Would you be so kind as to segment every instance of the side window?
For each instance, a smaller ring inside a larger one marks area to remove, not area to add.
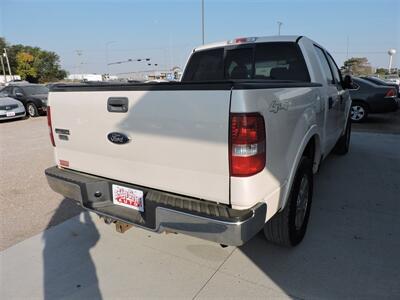
[[[224,51],[223,47],[218,49],[195,52],[190,59],[190,60],[182,79],[183,82],[188,81],[203,81],[222,80],[224,79],[223,56]]]
[[[13,94],[14,95],[17,93],[22,93],[23,95],[23,90],[19,87],[14,87]]]
[[[310,76],[302,53],[297,44],[284,42],[274,43],[262,43],[256,44],[255,55],[255,79],[280,80],[291,80],[305,82],[310,82]]]
[[[333,83],[333,77],[332,72],[327,59],[323,51],[320,47],[316,46],[314,46],[319,60],[322,66],[323,75],[324,75],[328,83],[331,84]]]
[[[340,85],[342,80],[341,79],[341,75],[339,70],[335,62],[330,54],[328,52],[328,59],[330,63],[336,83],[339,85]]]

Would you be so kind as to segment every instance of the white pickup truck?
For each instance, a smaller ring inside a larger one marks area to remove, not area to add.
[[[77,201],[82,207],[103,217],[107,223],[115,223],[120,233],[132,225],[158,232],[169,231],[182,233],[227,245],[242,245],[263,229],[267,239],[275,243],[288,246],[296,246],[304,237],[310,212],[313,189],[313,176],[323,159],[334,149],[340,154],[348,153],[351,127],[349,116],[351,101],[347,90],[351,84],[348,78],[344,81],[332,57],[322,46],[304,36],[276,36],[272,37],[244,38],[202,46],[193,50],[184,72],[181,82],[138,84],[61,84],[53,86],[49,95],[48,122],[57,166],[45,170],[50,187],[67,198]]]

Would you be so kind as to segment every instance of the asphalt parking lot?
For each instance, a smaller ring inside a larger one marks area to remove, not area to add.
[[[354,298],[371,299],[400,299],[400,261],[399,257],[400,237],[400,135],[396,128],[399,121],[395,112],[392,116],[396,122],[369,123],[355,126],[349,154],[344,157],[330,155],[324,163],[315,179],[314,199],[308,232],[302,244],[294,249],[279,248],[266,242],[260,234],[244,246],[222,248],[218,245],[182,235],[168,234],[155,234],[139,229],[132,229],[123,235],[115,232],[113,227],[105,224],[94,215],[81,213],[79,208],[49,189],[43,174],[45,168],[54,165],[45,117],[0,124],[0,168],[1,172],[0,195],[1,234],[0,239],[0,299],[40,298],[52,299],[65,298],[73,299],[170,298],[270,298],[323,299]]]
[[[400,109],[396,110],[398,111],[392,113],[378,114],[370,114],[366,122],[359,124],[353,124],[353,130],[359,132],[385,133],[400,134]]]

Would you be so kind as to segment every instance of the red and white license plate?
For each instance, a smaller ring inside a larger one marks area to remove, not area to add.
[[[144,212],[144,206],[143,191],[122,186],[113,184],[112,187],[113,198],[113,202],[114,204],[129,208],[140,211],[140,212]]]
[[[6,112],[6,116],[9,117],[15,116],[15,112]]]

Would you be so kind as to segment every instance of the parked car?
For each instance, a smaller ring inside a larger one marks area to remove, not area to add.
[[[26,115],[25,109],[22,103],[19,101],[12,98],[8,97],[4,94],[0,92],[0,120],[6,120],[11,119],[24,118]]]
[[[351,129],[349,114],[351,103],[347,85],[331,55],[319,44],[303,36],[277,36],[258,38],[244,38],[203,46],[193,50],[181,82],[130,84],[61,84],[53,87],[49,95],[48,122],[57,165],[45,171],[49,184],[52,189],[102,217],[109,224],[114,223],[120,233],[133,225],[157,232],[167,231],[179,232],[227,245],[242,245],[263,229],[268,241],[287,246],[295,246],[303,239],[309,219],[313,192],[313,175],[319,168],[320,163],[333,150],[342,155],[348,153]]]
[[[398,75],[388,75],[384,78],[388,81],[395,84],[400,85],[400,79]]]
[[[395,87],[398,97],[400,94],[400,87],[398,84],[381,79],[381,78],[369,76],[364,76],[366,77],[360,77],[360,78],[371,82],[377,85],[382,86],[390,86]]]
[[[30,117],[36,117],[41,114],[45,114],[47,110],[47,106],[48,90],[45,86],[37,84],[23,84],[21,83],[17,84],[13,83],[4,88],[1,92],[5,94],[9,97],[13,98],[23,103],[26,111]]]
[[[351,112],[351,120],[354,122],[362,122],[366,120],[369,114],[378,113],[383,113],[396,111],[398,107],[397,92],[394,86],[382,86],[361,78],[353,77],[353,87],[350,91],[352,101]]]

